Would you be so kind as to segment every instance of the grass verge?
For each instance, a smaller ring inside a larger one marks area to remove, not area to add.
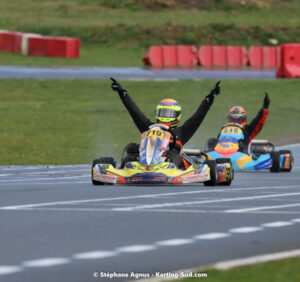
[[[93,59],[97,64],[100,60],[99,56],[109,58],[113,61],[118,58],[117,62],[111,62],[110,65],[122,65],[123,57],[127,51],[118,56],[118,51],[124,49],[137,48],[136,56],[128,56],[135,61],[127,65],[141,65],[141,49],[148,49],[150,45],[160,44],[231,45],[272,45],[275,38],[278,43],[299,42],[300,34],[300,8],[299,1],[249,1],[250,7],[247,1],[216,1],[210,6],[211,1],[203,1],[199,8],[196,1],[190,0],[191,6],[196,5],[194,9],[186,8],[190,5],[176,5],[176,1],[171,0],[161,1],[91,1],[74,0],[52,1],[26,0],[13,1],[3,0],[0,4],[0,28],[4,29],[38,33],[44,35],[77,37],[81,39],[83,46],[82,53],[83,59],[77,60],[74,64],[68,60],[61,60],[51,59],[51,65],[86,64],[91,66]],[[20,60],[20,64],[37,65],[44,65],[46,61],[42,58],[28,59],[20,59],[17,55],[7,56],[1,55],[1,64],[11,64]],[[169,3],[173,5],[166,8],[160,7],[159,3]],[[101,52],[101,48],[113,50],[116,56],[110,52]],[[144,3],[153,4],[154,8],[145,7]],[[95,45],[88,48],[87,44]]]
[[[101,156],[115,156],[119,161],[123,147],[130,142],[139,142],[140,136],[131,119],[121,102],[117,94],[110,89],[110,81],[106,80],[21,80],[1,80],[0,87],[0,128],[1,132],[0,145],[0,165],[35,164],[65,164],[90,163],[92,159]],[[300,116],[300,109],[298,93],[299,87],[299,80],[269,80],[263,81],[223,80],[222,85],[222,92],[216,99],[214,104],[200,128],[192,139],[187,143],[187,147],[203,147],[208,137],[216,136],[220,127],[226,122],[226,115],[229,108],[234,105],[244,105],[248,113],[249,121],[255,115],[262,105],[265,91],[269,92],[271,98],[270,113],[264,128],[259,137],[274,140],[283,137],[300,136],[299,124]],[[183,121],[187,119],[196,109],[216,81],[206,80],[198,81],[184,80],[175,82],[165,81],[158,82],[148,81],[123,81],[122,86],[127,89],[136,102],[149,118],[153,120],[155,107],[161,99],[170,97],[179,101],[183,109]]]
[[[128,47],[121,48],[117,47],[115,48],[107,47],[95,44],[82,44],[80,52],[80,58],[67,59],[63,58],[45,57],[25,56],[20,54],[16,54],[5,52],[0,52],[0,59],[1,65],[35,66],[68,66],[66,67],[73,66],[135,66],[142,67],[142,60],[143,56],[147,53],[148,49],[145,48],[135,47],[130,48]]]
[[[190,282],[206,281],[209,282],[254,282],[261,281],[284,282],[296,282],[300,280],[300,274],[299,270],[300,266],[300,258],[291,258],[277,261],[252,265],[251,266],[241,267],[225,271],[213,270],[210,269],[199,272],[202,273],[207,273],[207,278],[189,278],[173,281]]]

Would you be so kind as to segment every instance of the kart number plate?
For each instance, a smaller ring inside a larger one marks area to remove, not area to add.
[[[149,137],[154,136],[160,138],[158,139],[162,139],[164,135],[164,131],[158,130],[150,130],[149,132],[148,130],[147,136]]]

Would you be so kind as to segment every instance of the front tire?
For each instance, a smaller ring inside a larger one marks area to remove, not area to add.
[[[219,164],[229,163],[230,164],[230,168],[228,169],[226,169],[226,181],[218,184],[218,185],[229,186],[231,185],[232,181],[234,178],[234,172],[232,167],[232,163],[230,158],[220,158],[216,160],[216,163]]]
[[[91,178],[93,186],[94,185],[103,185],[107,184],[108,185],[113,185],[109,183],[107,183],[96,181],[93,178],[93,169],[95,165],[100,164],[109,164],[113,166],[114,167],[116,167],[116,162],[114,158],[110,157],[100,157],[100,158],[93,160],[92,165]]]
[[[216,186],[217,182],[217,170],[216,161],[214,160],[207,160],[205,163],[209,166],[210,170],[210,178],[212,178],[208,181],[204,182],[204,185],[207,186]]]

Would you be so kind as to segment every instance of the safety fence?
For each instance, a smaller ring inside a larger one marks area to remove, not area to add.
[[[38,34],[26,33],[14,31],[0,30],[0,50],[2,51],[34,56],[58,57],[69,58],[78,58],[80,55],[80,40],[77,38],[63,37],[43,36]]]

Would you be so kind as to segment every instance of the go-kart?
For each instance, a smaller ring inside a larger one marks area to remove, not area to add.
[[[234,170],[261,170],[268,169],[272,172],[288,172],[292,170],[293,164],[293,156],[291,150],[285,150],[275,151],[275,148],[273,144],[267,140],[253,140],[249,145],[244,152],[240,151],[241,144],[237,136],[243,136],[244,132],[244,128],[236,124],[228,124],[221,128],[219,139],[213,138],[208,139],[205,152],[210,160],[221,158],[230,158]]]
[[[94,185],[115,184],[169,184],[178,184],[199,183],[203,182],[205,186],[226,185],[230,185],[233,178],[233,172],[231,162],[229,159],[210,160],[202,161],[202,164],[197,161],[198,157],[192,158],[183,153],[181,155],[186,165],[184,168],[178,168],[167,156],[168,150],[172,148],[176,142],[176,135],[165,125],[159,124],[155,124],[150,126],[148,131],[143,132],[141,136],[141,142],[138,148],[138,155],[136,160],[127,162],[119,167],[117,167],[116,162],[114,158],[108,157],[95,159],[92,164],[92,182]],[[172,136],[173,142],[169,143]]]

